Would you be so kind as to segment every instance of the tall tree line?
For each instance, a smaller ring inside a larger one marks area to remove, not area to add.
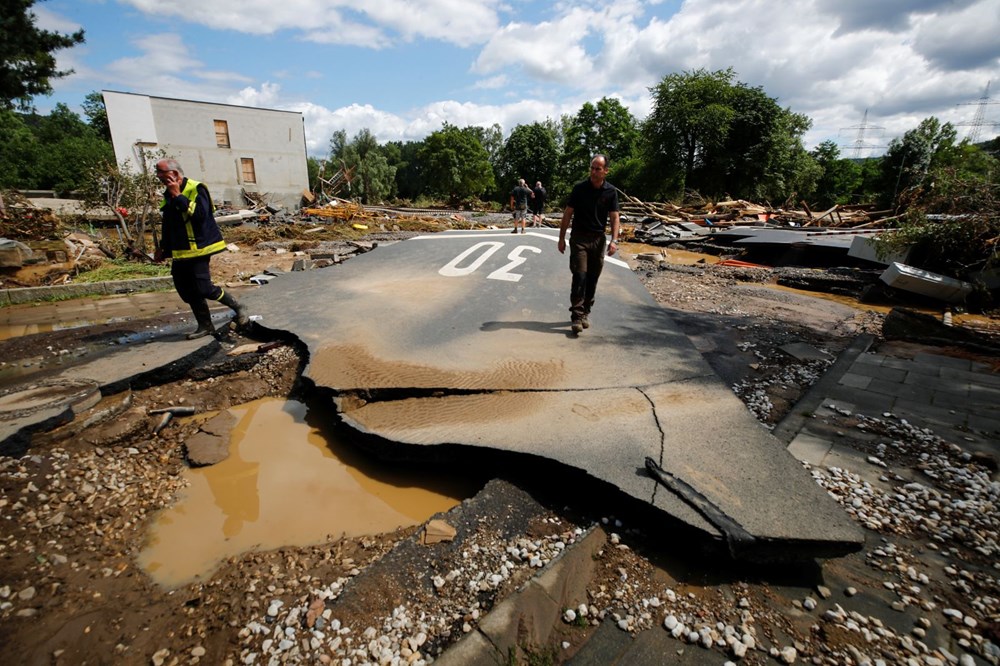
[[[500,125],[459,127],[447,123],[420,141],[381,142],[368,128],[350,138],[344,130],[333,133],[325,159],[308,159],[313,187],[322,161],[326,177],[343,168],[352,187],[345,194],[368,204],[391,201],[502,206],[517,179],[545,184],[552,206],[559,207],[574,184],[587,177],[590,158],[600,152],[609,158],[609,180],[629,195],[645,200],[683,203],[689,199],[743,199],[779,206],[808,206],[823,209],[836,204],[872,203],[888,209],[913,201],[948,169],[953,189],[965,181],[988,185],[996,180],[998,139],[978,147],[958,140],[954,126],[930,117],[891,143],[884,157],[861,160],[846,159],[829,140],[808,152],[801,142],[811,120],[780,105],[760,89],[737,81],[732,70],[671,73],[651,90],[654,104],[649,116],[640,123],[618,99],[607,98],[583,104],[576,114],[514,127],[505,137]],[[94,91],[84,100],[84,119],[60,103],[48,116],[9,107],[0,110],[0,188],[73,190],[82,188],[89,166],[113,160],[105,109],[100,94]]]

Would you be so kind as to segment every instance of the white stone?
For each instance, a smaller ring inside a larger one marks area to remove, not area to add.
[[[791,664],[795,662],[797,658],[797,650],[793,647],[789,646],[784,648],[780,650],[779,656],[783,663],[787,664]]]

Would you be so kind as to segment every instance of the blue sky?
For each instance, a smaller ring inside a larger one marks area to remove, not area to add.
[[[77,111],[87,92],[104,89],[158,96],[302,111],[310,155],[325,156],[332,133],[343,128],[351,136],[368,127],[380,141],[421,139],[446,121],[459,126],[500,124],[506,134],[517,125],[575,113],[584,102],[616,96],[641,120],[651,109],[649,89],[669,73],[734,68],[738,81],[762,89],[786,108],[810,116],[814,125],[805,137],[808,149],[829,138],[841,145],[844,156],[882,153],[883,146],[930,115],[957,125],[960,137],[966,136],[989,81],[991,100],[1000,101],[1000,0],[643,0],[538,2],[526,0],[42,0],[32,7],[41,27],[67,32],[83,27],[87,43],[58,53],[59,68],[73,68],[74,75],[54,82],[55,94],[34,100],[42,113],[61,101]],[[988,123],[1000,123],[1000,103],[984,107]],[[983,126],[980,139],[1000,134],[997,126]],[[867,109],[866,130],[859,133]]]

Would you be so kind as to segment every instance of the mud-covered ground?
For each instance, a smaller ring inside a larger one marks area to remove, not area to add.
[[[567,613],[547,645],[523,644],[510,663],[561,663],[580,648],[602,619],[630,633],[654,627],[675,635],[677,660],[703,650],[707,663],[944,664],[998,663],[998,598],[995,520],[997,487],[949,445],[921,432],[892,435],[921,443],[920,455],[899,458],[900,480],[920,466],[950,469],[950,489],[918,498],[901,487],[896,499],[845,473],[828,487],[869,530],[864,551],[832,561],[795,567],[751,567],[713,558],[633,524],[611,504],[576,504],[574,488],[537,491],[545,514],[527,519],[517,535],[484,519],[449,560],[426,560],[413,545],[420,526],[391,533],[230,557],[208,580],[170,591],[158,587],[135,563],[151,516],[174,501],[186,464],[182,442],[193,433],[193,423],[152,434],[160,418],[147,412],[173,403],[217,410],[267,396],[308,399],[308,388],[297,379],[303,353],[291,341],[236,363],[220,355],[183,380],[107,398],[96,408],[116,417],[84,428],[75,423],[37,438],[26,456],[0,458],[0,659],[7,664],[63,664],[418,663],[430,661],[563,548],[595,529],[607,540],[594,554],[587,602]],[[796,360],[778,347],[804,341],[835,356],[860,332],[880,333],[881,314],[774,287],[771,272],[700,265],[693,267],[635,261],[635,271],[659,304],[676,312],[678,322],[715,369],[765,425],[775,425],[831,362]],[[0,342],[0,355],[6,362],[37,357],[78,340],[117,340],[128,334],[128,323]],[[241,251],[253,264],[228,257],[219,280],[239,280],[278,260],[273,243]],[[406,540],[415,554],[397,564],[399,575],[365,576],[368,571]],[[965,509],[994,518],[983,524],[961,512]],[[251,341],[231,333],[225,348]],[[935,513],[937,530],[927,529],[926,515]]]

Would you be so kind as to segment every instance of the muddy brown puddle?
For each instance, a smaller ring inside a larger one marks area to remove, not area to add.
[[[215,466],[185,470],[183,476],[189,483],[173,506],[162,511],[149,526],[146,543],[137,560],[156,582],[170,588],[209,577],[222,560],[247,551],[313,545],[340,538],[377,534],[422,523],[436,513],[447,510],[479,490],[480,483],[421,468],[389,469],[356,453],[330,433],[324,433],[306,422],[307,406],[300,402],[268,398],[229,409],[239,420],[232,433],[229,458]]]

